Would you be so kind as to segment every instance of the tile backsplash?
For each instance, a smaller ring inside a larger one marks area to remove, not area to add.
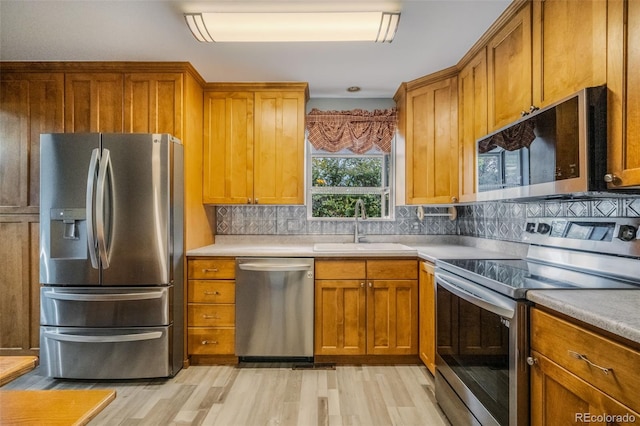
[[[527,219],[537,217],[640,217],[640,197],[635,196],[627,198],[605,198],[570,200],[552,200],[521,202],[484,202],[457,206],[458,218],[452,222],[447,216],[439,217],[427,216],[423,220],[417,219],[417,206],[396,206],[394,221],[377,220],[360,221],[360,232],[369,235],[458,235],[519,242]],[[337,235],[353,233],[354,220],[307,220],[307,211],[305,206],[237,206],[216,206],[216,234],[221,235]],[[425,214],[446,214],[447,209],[443,207],[425,207]]]

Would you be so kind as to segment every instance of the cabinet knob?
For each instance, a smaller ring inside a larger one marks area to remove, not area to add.
[[[452,203],[456,203],[458,202],[458,198],[454,196],[454,197],[451,198]]]
[[[361,282],[360,285],[361,288],[364,288],[364,284],[365,286],[364,282]]]
[[[535,358],[531,357],[527,357],[526,360],[527,364],[531,366],[536,365],[538,362],[539,361]]]
[[[218,268],[206,268],[201,271],[204,273],[213,272],[217,272],[219,271]]]
[[[254,199],[254,204],[258,204],[259,202],[258,198]]]
[[[622,183],[622,181],[617,175],[608,173],[610,174],[605,174],[603,179],[606,183],[610,183],[616,186],[621,185]]]
[[[372,288],[373,286],[372,282],[369,282],[368,284],[369,288]]]
[[[204,345],[212,344],[216,345],[219,343],[216,341],[206,340],[202,340],[201,344],[202,343]]]
[[[204,291],[204,295],[220,295],[220,292],[216,291]]]
[[[248,198],[247,200],[247,204],[252,204],[252,202],[251,198]]]

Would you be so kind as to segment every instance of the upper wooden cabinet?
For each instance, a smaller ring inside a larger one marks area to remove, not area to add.
[[[459,129],[459,160],[460,164],[459,171],[459,197],[462,202],[475,201],[476,183],[476,140],[487,133],[487,73],[486,48],[483,48],[461,71],[458,78],[459,89],[458,93],[459,103],[458,109]]]
[[[606,83],[607,5],[606,1],[589,1],[545,0],[532,2],[533,10],[532,28],[533,58],[533,104],[538,107],[544,107],[586,87],[602,85]]]
[[[238,84],[234,85],[215,84],[205,90],[205,104],[203,192],[203,202],[210,204],[302,204],[304,200],[304,127],[308,87],[306,83],[275,83],[256,86]]]
[[[405,101],[405,105],[400,106],[404,114],[404,125],[406,165],[406,204],[421,204],[456,203],[458,199],[458,92],[457,76],[451,74],[451,70],[446,70],[441,74],[427,77],[406,84],[406,93],[397,98]]]
[[[607,82],[609,92],[608,116],[609,131],[608,169],[611,179],[610,188],[619,188],[640,185],[640,75],[638,71],[640,67],[640,2],[631,0],[608,0],[608,11]]]
[[[39,192],[40,133],[64,131],[64,77],[62,73],[41,73],[11,72],[3,67],[0,77],[0,138],[1,144],[0,153],[0,213],[23,213],[38,214]]]
[[[183,140],[182,121],[183,73],[133,73],[124,75],[124,126],[125,132],[136,133],[168,133]]]
[[[528,110],[532,103],[531,80],[531,3],[527,2],[516,14],[501,27],[488,43],[487,47],[488,63],[488,111],[489,131],[502,127],[520,118],[522,110]]]
[[[88,73],[66,73],[65,78],[65,132],[123,132],[123,85],[124,77],[122,73]]]

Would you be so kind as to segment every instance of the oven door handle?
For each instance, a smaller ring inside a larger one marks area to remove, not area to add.
[[[508,298],[502,296],[477,284],[464,280],[460,279],[445,272],[436,272],[435,275],[437,284],[466,301],[502,317],[510,319],[514,318],[515,312],[516,302]]]

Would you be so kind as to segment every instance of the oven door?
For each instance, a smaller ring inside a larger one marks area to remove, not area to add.
[[[527,345],[527,302],[513,300],[484,287],[438,269],[436,273],[437,346],[436,353],[436,398],[445,413],[454,424],[509,425],[528,425],[528,368],[526,363]]]

